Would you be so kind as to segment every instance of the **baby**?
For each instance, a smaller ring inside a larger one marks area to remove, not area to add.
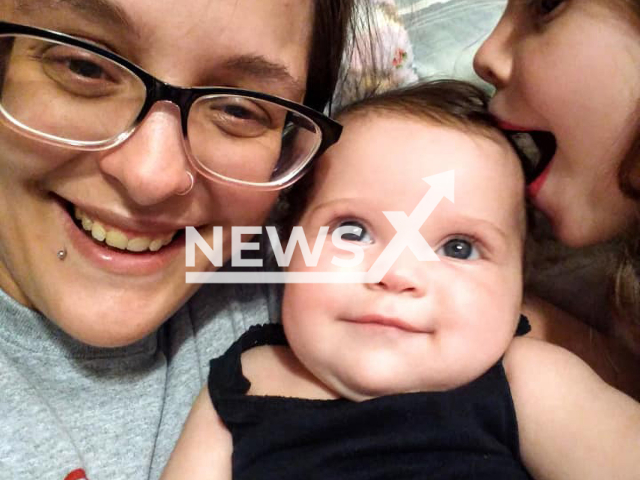
[[[316,266],[307,266],[299,249],[294,252],[288,272],[367,272],[389,245],[397,255],[377,283],[287,283],[282,304],[282,324],[252,328],[221,357],[212,361],[208,387],[199,396],[163,478],[216,479],[488,479],[567,479],[640,478],[640,408],[634,401],[602,382],[581,360],[564,350],[539,341],[513,337],[526,330],[526,320],[520,316],[526,224],[523,170],[514,150],[487,112],[484,93],[466,84],[450,81],[423,84],[374,97],[347,107],[338,118],[345,126],[342,140],[319,159],[302,212],[293,214],[311,246],[322,226],[330,228]],[[348,252],[330,239],[337,228],[343,241],[358,248]],[[447,171],[453,171],[455,195],[447,185]],[[424,261],[433,251],[438,261]]]

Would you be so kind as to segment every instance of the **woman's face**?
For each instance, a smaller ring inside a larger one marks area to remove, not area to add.
[[[491,103],[491,111],[504,122],[518,129],[550,131],[556,138],[557,150],[549,166],[531,187],[529,192],[535,204],[550,220],[559,239],[570,245],[581,246],[608,240],[625,230],[633,219],[635,208],[634,202],[624,197],[618,186],[617,173],[621,162],[639,130],[640,68],[640,31],[634,15],[622,6],[624,2],[584,0],[562,1],[532,1],[510,0],[501,21],[476,55],[475,66],[477,73],[496,87],[496,93]]]
[[[230,226],[260,225],[277,195],[211,183],[198,176],[189,195],[178,195],[190,185],[186,170],[192,170],[185,153],[178,109],[166,102],[156,104],[137,130],[126,142],[111,150],[99,152],[81,152],[45,145],[0,126],[0,287],[19,302],[44,314],[69,334],[90,345],[113,346],[128,344],[153,331],[194,292],[198,285],[185,284],[184,236],[180,235],[157,251],[153,251],[188,226],[195,226],[211,246],[214,226],[224,226],[225,255],[230,256]],[[230,86],[255,90],[298,101],[303,100],[313,12],[312,0],[212,0],[170,1],[140,0],[27,0],[19,2],[0,0],[0,19],[51,29],[88,39],[133,61],[165,82],[183,86]],[[142,253],[128,252],[91,239],[78,224],[84,222],[101,223],[106,230],[151,246]],[[195,270],[202,271],[214,268],[197,248]],[[56,252],[66,250],[66,258],[60,261]],[[84,213],[74,219],[76,207]]]

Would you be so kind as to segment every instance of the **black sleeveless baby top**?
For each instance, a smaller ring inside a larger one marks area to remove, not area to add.
[[[360,402],[343,399],[333,400],[314,400],[273,396],[246,396],[251,383],[243,376],[240,358],[242,352],[258,345],[287,345],[281,325],[270,324],[250,328],[223,356],[211,361],[208,388],[214,407],[233,436],[233,480],[240,480],[426,480],[465,479],[507,480],[531,479],[520,462],[517,422],[509,387],[501,361],[474,382],[450,391],[390,395]],[[518,332],[523,332],[526,320],[523,316]]]

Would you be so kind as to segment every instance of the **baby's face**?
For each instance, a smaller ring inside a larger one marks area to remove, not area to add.
[[[383,212],[402,212],[410,217],[409,235],[398,236],[393,242],[406,240],[417,249],[429,244],[440,261],[419,261],[409,247],[404,248],[378,284],[350,283],[288,284],[283,301],[283,324],[292,349],[309,370],[341,396],[357,400],[388,394],[427,390],[445,390],[470,382],[497,362],[513,337],[521,302],[524,223],[524,182],[517,158],[504,140],[397,115],[375,114],[347,116],[342,139],[320,161],[310,202],[300,221],[312,249],[320,226],[330,227],[317,266],[309,268],[297,248],[288,271],[367,272],[398,232]],[[357,266],[340,267],[331,262],[334,257],[349,260],[355,256],[333,245],[330,233],[339,227],[347,227],[342,239],[363,249],[364,258]],[[455,202],[442,197],[421,178],[449,171],[454,170]],[[417,218],[429,205],[436,205],[423,223]]]

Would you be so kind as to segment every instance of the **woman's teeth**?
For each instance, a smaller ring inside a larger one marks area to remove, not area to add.
[[[91,235],[94,240],[105,243],[109,246],[117,249],[135,252],[141,252],[148,251],[155,252],[171,242],[176,232],[160,237],[148,237],[146,236],[130,238],[121,231],[114,227],[103,224],[90,218],[82,211],[74,206],[74,213],[75,217],[80,223],[83,229]]]

